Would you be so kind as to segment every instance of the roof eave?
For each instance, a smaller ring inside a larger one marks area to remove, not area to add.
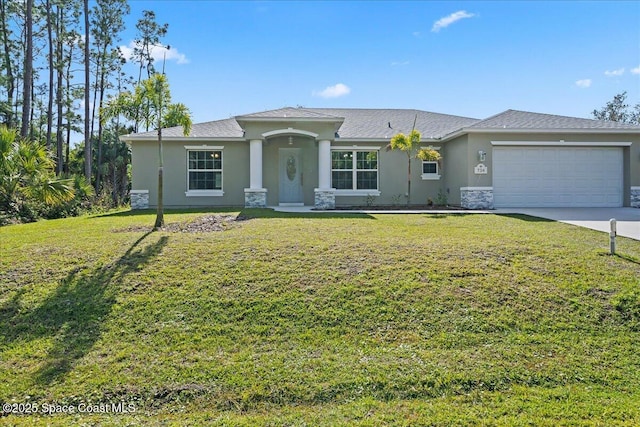
[[[164,141],[183,141],[187,142],[200,141],[213,141],[217,142],[222,141],[234,142],[243,141],[247,141],[247,139],[242,137],[208,137],[186,136],[182,136],[178,137],[174,136],[163,136],[162,139]],[[118,138],[124,142],[129,143],[137,141],[157,141],[157,136],[141,136],[123,135]]]
[[[374,142],[387,143],[391,140],[393,136],[392,136],[382,138],[378,137],[373,137],[369,138],[365,137],[360,138],[352,137],[341,137],[335,138],[334,142]],[[422,138],[420,142],[440,142],[440,140],[436,138],[430,137],[432,138]]]
[[[532,134],[546,134],[550,133],[563,134],[640,134],[640,129],[610,129],[600,128],[594,129],[574,128],[570,129],[564,128],[546,128],[542,129],[516,128],[489,128],[481,129],[463,128],[450,134],[446,135],[439,139],[441,141],[447,141],[456,138],[465,134],[500,133],[505,134],[512,133],[519,134],[523,134],[527,133]]]

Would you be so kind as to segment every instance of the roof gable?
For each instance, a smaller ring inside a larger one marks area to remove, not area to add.
[[[241,119],[263,118],[270,119],[341,119],[341,117],[328,114],[323,114],[312,109],[308,109],[300,107],[296,108],[290,107],[283,108],[244,115],[236,117],[236,120]]]

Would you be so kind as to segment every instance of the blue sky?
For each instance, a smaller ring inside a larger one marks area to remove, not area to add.
[[[171,46],[166,65],[174,102],[183,102],[191,109],[195,123],[287,106],[377,108],[408,108],[480,118],[485,118],[509,108],[589,118],[591,110],[601,107],[616,94],[627,90],[629,104],[640,102],[640,1],[577,2],[531,2],[341,1],[145,1],[133,0],[122,42],[123,47],[129,46],[135,36],[135,24],[144,9],[155,10],[158,22],[169,24],[169,31],[163,42]]]

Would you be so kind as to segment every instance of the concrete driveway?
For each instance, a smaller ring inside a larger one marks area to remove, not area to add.
[[[521,214],[548,219],[604,232],[609,233],[610,229],[609,219],[615,218],[617,222],[617,235],[640,240],[640,209],[636,208],[518,208],[504,209],[494,210],[495,213],[512,213]]]

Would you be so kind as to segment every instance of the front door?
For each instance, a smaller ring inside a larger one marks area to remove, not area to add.
[[[280,148],[279,153],[279,204],[300,205],[304,205],[303,192],[303,180],[301,158],[301,148]]]

